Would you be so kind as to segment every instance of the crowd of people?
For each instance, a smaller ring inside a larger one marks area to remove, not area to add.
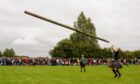
[[[10,65],[8,66],[16,65],[14,66],[19,65],[34,65],[32,66],[39,65],[43,65],[54,66],[65,65],[69,65],[73,66],[73,65],[77,66],[75,65],[80,65],[80,58],[56,58],[40,57],[29,57],[31,58],[27,57],[8,57],[2,56],[4,57],[0,57],[0,65]],[[97,58],[86,58],[86,65],[106,65],[110,62],[111,58],[105,58],[101,59]],[[132,59],[119,59],[119,61],[123,64],[127,65],[136,64],[140,64],[140,59],[136,58]]]

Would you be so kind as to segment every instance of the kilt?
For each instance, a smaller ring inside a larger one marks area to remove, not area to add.
[[[109,65],[110,68],[115,69],[121,69],[123,67],[121,63],[119,61],[113,60],[115,61],[112,61]]]
[[[80,62],[80,65],[81,67],[85,67],[87,65],[82,62]]]

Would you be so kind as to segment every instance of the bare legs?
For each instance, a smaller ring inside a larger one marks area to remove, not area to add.
[[[81,72],[84,70],[85,73],[86,71],[85,67],[81,67]]]
[[[113,73],[115,74],[114,78],[116,78],[118,76],[120,79],[121,75],[118,69],[112,69]]]

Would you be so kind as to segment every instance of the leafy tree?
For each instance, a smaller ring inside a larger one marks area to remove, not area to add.
[[[6,48],[3,53],[4,56],[11,57],[15,56],[15,52],[14,49],[11,48],[11,49]]]
[[[0,53],[0,57],[4,56],[3,55],[1,50]]]
[[[127,53],[121,49],[119,47],[119,58],[127,58]]]
[[[134,52],[133,50],[133,54],[135,57],[139,57],[140,59],[140,50],[135,50]]]
[[[72,42],[68,39],[64,39],[60,41],[57,45],[57,47],[55,47],[51,52],[50,50],[50,54],[54,57],[73,57],[74,55],[73,54],[72,47],[73,49],[72,45],[73,46]]]
[[[98,53],[100,49],[101,49],[98,43],[97,39],[92,38],[88,36],[84,35],[80,33],[74,32],[75,33],[71,34],[69,39],[66,39],[62,40],[59,42],[58,43],[54,48],[54,49],[50,51],[50,53],[52,56],[53,57],[78,57],[82,55],[83,54],[88,57],[91,56],[97,57],[98,56],[97,51]],[[90,34],[94,36],[96,36],[96,30],[94,25],[91,21],[90,18],[87,19],[84,14],[82,11],[78,18],[76,22],[74,22],[74,28],[76,28],[76,29],[86,33]]]

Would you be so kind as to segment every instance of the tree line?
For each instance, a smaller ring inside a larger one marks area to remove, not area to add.
[[[94,50],[94,51],[93,55],[92,52],[90,56],[88,52],[86,57],[102,58],[107,58],[111,57],[111,53],[112,53],[110,48],[100,48],[102,49]],[[119,49],[120,55],[118,55],[122,58],[140,58],[140,50],[128,51],[121,50],[119,47]],[[70,50],[64,50],[64,52],[56,51],[54,55],[54,56],[51,57],[66,57],[67,58],[78,57],[80,56],[75,56],[78,54],[74,55]],[[0,49],[0,57],[4,56],[8,57],[21,56],[16,54],[14,49],[12,48],[7,48],[2,52]],[[31,56],[27,56],[25,57],[29,57]],[[63,48],[62,49],[63,51]]]

